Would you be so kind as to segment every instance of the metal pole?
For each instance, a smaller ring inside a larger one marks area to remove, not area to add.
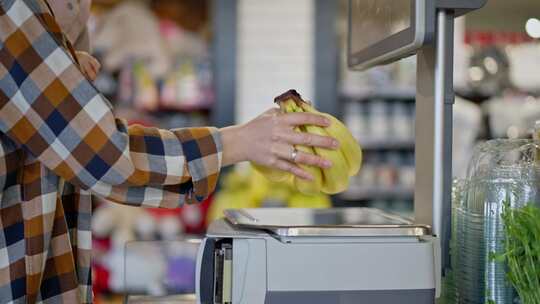
[[[434,206],[434,225],[441,241],[442,263],[443,269],[450,265],[449,245],[451,234],[451,202],[452,180],[452,159],[453,119],[453,106],[455,99],[453,81],[454,33],[454,11],[444,10],[437,11],[437,50],[435,72],[435,100],[438,105],[442,104],[443,108],[438,115],[443,115],[442,119],[442,125],[438,126],[436,137],[436,146],[441,148],[439,161],[442,179],[437,183],[443,187],[440,190],[440,197],[437,197],[442,204]]]
[[[452,173],[452,108],[454,100],[453,87],[453,12],[445,10],[438,10],[437,16],[435,42],[422,47],[417,56],[417,86],[416,109],[416,144],[415,148],[416,168],[415,209],[415,219],[417,223],[431,225],[433,234],[439,237],[441,241],[442,264],[443,268],[449,265],[449,250]]]

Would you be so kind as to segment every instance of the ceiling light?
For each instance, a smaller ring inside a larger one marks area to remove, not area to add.
[[[535,18],[530,18],[526,23],[525,28],[528,35],[533,38],[540,38],[540,20]]]

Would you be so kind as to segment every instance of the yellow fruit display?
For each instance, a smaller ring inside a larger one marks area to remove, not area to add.
[[[320,193],[317,195],[307,195],[300,193],[296,193],[290,197],[288,207],[293,208],[330,208],[332,205],[330,198],[326,195]]]
[[[274,206],[298,208],[327,208],[331,207],[331,201],[329,196],[321,192],[309,195],[299,192],[291,174],[285,181],[279,182],[273,182],[264,177],[259,171],[250,166],[238,166],[223,175],[221,182],[221,186],[215,196],[209,208],[206,220],[209,223],[223,217],[223,211],[227,209],[259,208],[267,206]],[[312,187],[306,184],[305,187]]]

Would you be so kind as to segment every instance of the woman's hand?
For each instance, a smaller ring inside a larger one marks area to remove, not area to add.
[[[88,78],[93,82],[96,78],[98,74],[101,67],[100,63],[92,56],[86,52],[80,51],[76,51],[75,53],[79,62],[81,70],[82,73]]]
[[[221,129],[223,148],[223,164],[227,165],[243,161],[250,161],[265,166],[289,172],[301,178],[311,180],[312,176],[300,168],[297,164],[303,164],[326,168],[332,165],[330,161],[313,154],[296,151],[294,145],[314,146],[331,149],[338,149],[339,143],[336,139],[307,133],[294,132],[294,127],[302,125],[314,125],[326,127],[330,124],[329,120],[323,116],[311,113],[283,113],[278,109],[271,109],[244,125],[234,126]]]

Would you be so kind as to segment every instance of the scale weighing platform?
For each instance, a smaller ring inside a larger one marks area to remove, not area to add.
[[[274,304],[383,303],[424,304],[432,303],[438,288],[438,241],[430,233],[429,227],[414,224],[402,218],[369,208],[319,209],[296,209],[278,208],[274,209],[246,209],[225,211],[225,219],[214,222],[209,228],[206,239],[202,242],[198,263],[197,280],[200,303],[257,303]]]
[[[317,210],[297,209],[255,209],[227,210],[224,219],[212,223],[199,250],[196,285],[197,303],[206,304],[404,304],[433,304],[440,293],[440,279],[449,265],[450,221],[451,217],[452,109],[454,101],[453,82],[453,36],[454,18],[483,6],[487,0],[349,0],[349,29],[348,64],[350,69],[363,70],[416,54],[417,61],[415,143],[416,175],[414,201],[414,220],[409,220],[370,208],[352,208]]]

